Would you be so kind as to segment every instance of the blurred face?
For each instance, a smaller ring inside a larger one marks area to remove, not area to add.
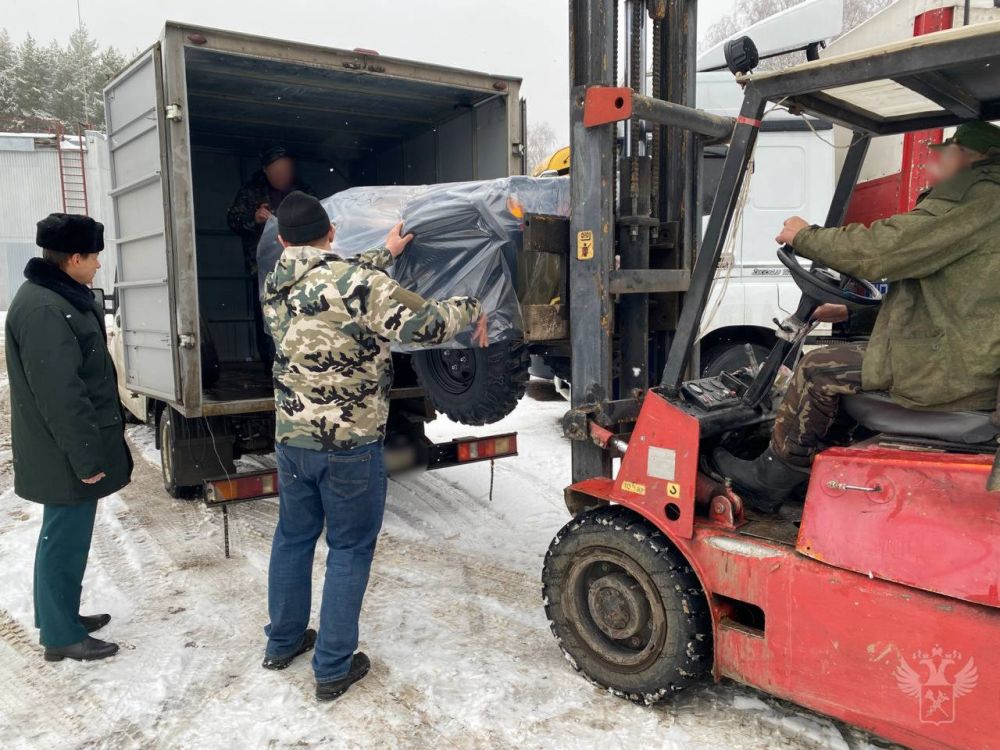
[[[294,161],[289,157],[283,157],[262,168],[270,185],[275,189],[281,191],[288,191],[294,186],[295,170]]]
[[[86,285],[91,285],[97,272],[101,267],[99,259],[99,253],[92,253],[86,254],[76,253],[70,256],[63,271],[77,282]]]
[[[951,145],[937,152],[938,158],[929,165],[929,174],[932,184],[937,184],[953,177],[983,157],[983,155],[956,145]]]

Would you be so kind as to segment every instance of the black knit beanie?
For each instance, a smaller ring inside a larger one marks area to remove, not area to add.
[[[330,219],[319,200],[301,191],[293,191],[286,196],[280,205],[277,214],[279,234],[289,244],[307,244],[325,237],[331,226]]]

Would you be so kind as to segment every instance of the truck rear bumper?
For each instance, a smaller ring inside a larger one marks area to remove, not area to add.
[[[413,469],[432,470],[514,456],[518,454],[516,432],[484,437],[464,437],[441,443],[426,441],[422,444],[405,449],[387,448],[386,464],[389,476]],[[276,468],[207,479],[203,482],[204,491],[203,496],[207,506],[220,506],[277,496],[280,489]]]

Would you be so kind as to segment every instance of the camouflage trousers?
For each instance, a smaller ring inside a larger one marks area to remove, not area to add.
[[[816,452],[829,445],[848,442],[854,425],[839,409],[841,396],[859,393],[862,389],[862,360],[866,347],[865,343],[840,343],[811,350],[801,358],[777,415],[772,435],[772,447],[777,455],[791,464],[809,467]]]

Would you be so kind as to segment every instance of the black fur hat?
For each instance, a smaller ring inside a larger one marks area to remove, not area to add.
[[[52,213],[37,223],[36,244],[44,249],[70,254],[77,253],[88,254],[102,251],[104,247],[104,225],[88,216],[74,214]]]

